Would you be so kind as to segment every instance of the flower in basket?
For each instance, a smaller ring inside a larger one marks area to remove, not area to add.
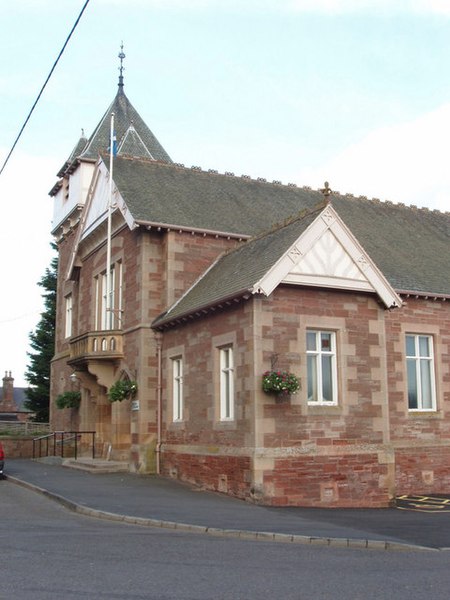
[[[295,394],[298,390],[300,386],[298,378],[293,374],[286,371],[266,371],[262,377],[262,385],[263,391],[267,393],[284,394],[284,395]]]
[[[126,380],[119,380],[114,383],[110,388],[108,392],[108,397],[111,402],[120,402],[126,399],[134,397],[137,392],[138,387],[136,381]]]

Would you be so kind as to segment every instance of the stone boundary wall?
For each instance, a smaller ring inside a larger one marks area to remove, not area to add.
[[[24,422],[10,421],[0,421],[0,434],[23,435],[36,437],[40,435],[44,435],[51,432],[49,423]]]
[[[425,495],[440,494],[448,494],[450,490],[450,447],[441,445],[432,447],[416,447],[397,449],[395,453],[396,463],[396,485],[397,495],[404,494],[421,494]]]
[[[33,437],[15,437],[17,436],[6,437],[0,436],[0,441],[3,447],[5,453],[5,457],[6,465],[8,460],[14,458],[32,458],[33,446]]]
[[[165,449],[162,458],[162,474],[166,476],[199,486],[203,489],[220,492],[243,499],[249,496],[251,470],[250,457],[198,455],[180,454]]]

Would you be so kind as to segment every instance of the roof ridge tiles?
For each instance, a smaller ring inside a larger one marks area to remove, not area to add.
[[[307,191],[314,191],[311,186],[305,185],[300,186],[294,182],[284,183],[280,180],[276,180],[268,181],[267,178],[261,177],[253,177],[247,174],[237,175],[231,171],[220,172],[216,169],[211,168],[205,169],[198,165],[186,166],[185,163],[177,162],[169,162],[162,160],[157,160],[146,157],[124,155],[126,154],[121,154],[116,157],[119,158],[125,158],[141,162],[158,163],[169,168],[174,167],[190,171],[200,172],[209,175],[216,175],[229,178],[229,177],[233,177],[271,186],[291,188],[296,188]]]
[[[293,182],[285,183],[279,180],[267,181],[267,179],[262,177],[253,177],[247,174],[237,176],[231,171],[220,172],[216,169],[203,169],[201,166],[195,165],[188,167],[183,163],[175,162],[170,163],[163,160],[156,160],[147,157],[120,155],[118,158],[133,160],[144,163],[158,164],[163,167],[183,169],[188,172],[196,172],[216,176],[229,178],[233,177],[257,184],[287,188],[296,188],[300,190],[320,192],[320,189],[314,190],[311,186],[305,185],[300,186]],[[437,209],[431,209],[428,207],[418,207],[412,204],[407,204],[403,202],[397,202],[387,199],[383,200],[376,197],[369,198],[368,196],[362,195],[356,196],[349,192],[342,193],[336,190],[332,190],[332,196],[346,198],[356,201],[386,205],[384,206],[395,207],[406,210],[413,210],[422,211],[426,213],[432,213],[445,215],[449,215],[450,212]]]
[[[433,213],[443,215],[450,215],[450,211],[445,210],[441,210],[437,208],[432,208],[425,206],[418,206],[414,204],[408,204],[402,201],[395,202],[389,199],[381,199],[377,197],[368,197],[364,195],[356,196],[350,192],[340,193],[339,191],[332,189],[332,196],[338,196],[356,201],[364,201],[375,204],[381,204],[386,206],[395,207],[402,209],[416,211],[422,211],[426,213]],[[308,189],[308,186],[302,186],[302,189]]]

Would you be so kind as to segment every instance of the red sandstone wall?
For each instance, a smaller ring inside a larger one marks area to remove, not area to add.
[[[264,501],[268,503],[340,506],[387,506],[390,497],[389,466],[378,450],[388,448],[395,451],[397,492],[432,491],[449,491],[450,401],[450,305],[439,301],[410,299],[402,309],[386,311],[372,295],[325,291],[281,286],[261,304],[263,313],[261,371],[270,368],[272,355],[278,355],[277,367],[297,372],[306,383],[305,332],[308,327],[336,330],[338,338],[339,403],[337,407],[308,407],[305,384],[299,394],[289,402],[279,404],[260,393],[260,378],[253,379],[253,328],[252,301],[166,332],[163,343],[165,377],[172,348],[182,348],[185,363],[184,384],[186,403],[186,420],[182,423],[171,423],[169,383],[166,378],[163,383],[165,445],[162,454],[164,472],[239,496],[251,496],[253,474],[248,458],[236,455],[254,444],[253,420],[256,403],[263,402],[264,447],[269,450],[283,448],[311,449],[311,455],[276,458],[274,468],[264,472]],[[124,263],[124,327],[131,328],[150,321],[192,283],[218,253],[235,242],[223,240],[212,241],[183,233],[158,234],[123,231],[113,244],[113,261],[121,256]],[[438,388],[438,410],[431,414],[408,413],[405,382],[404,331],[433,334],[435,342]],[[214,337],[228,335],[235,345],[236,393],[236,422],[220,424],[217,419],[217,391],[214,386]],[[146,376],[142,384],[148,406],[154,405],[157,372],[155,354],[131,331],[125,338],[126,364],[136,371],[145,370]],[[106,261],[103,251],[85,259],[79,284],[80,298],[76,320],[80,333],[93,328],[93,276]],[[63,366],[67,345],[63,338],[64,306],[58,303],[57,349],[60,357],[53,367],[60,370],[53,382],[55,396],[67,375]],[[61,270],[68,259],[69,238],[62,245]],[[221,446],[230,448],[229,454],[213,455]],[[180,449],[195,445],[197,454]],[[155,423],[148,421],[148,431],[154,431]],[[133,443],[139,444],[139,436],[133,433]]]
[[[305,336],[306,328],[334,329],[338,337],[339,406],[312,406],[307,403],[305,384],[294,401],[279,403],[264,395],[264,419],[271,424],[264,436],[264,447],[268,449],[297,448],[299,454],[286,458],[276,458],[275,467],[264,474],[264,501],[273,504],[289,504],[343,506],[387,506],[393,491],[392,475],[395,469],[397,493],[412,492],[416,488],[437,492],[448,490],[450,473],[447,445],[450,439],[449,389],[450,375],[450,338],[449,307],[445,303],[421,300],[409,301],[405,308],[388,312],[370,295],[285,287],[278,289],[262,303],[267,322],[262,331],[265,349],[262,364],[269,369],[272,354],[278,354],[278,367],[296,372],[306,381]],[[170,451],[170,445],[229,445],[236,449],[246,447],[253,434],[250,421],[242,420],[231,430],[217,428],[211,416],[215,399],[211,393],[211,338],[234,330],[237,336],[251,324],[243,309],[248,303],[217,318],[206,318],[165,334],[164,347],[169,356],[171,346],[184,347],[187,418],[184,424],[171,424],[167,420],[165,471],[176,470],[177,474],[190,480],[199,458],[192,457],[192,469],[186,455],[179,461]],[[410,414],[407,409],[404,358],[404,331],[416,331],[419,326],[435,336],[438,377],[438,411],[432,414]],[[249,338],[239,342],[237,382],[241,386],[243,373],[247,371],[246,388],[237,390],[238,404],[243,402],[240,414],[252,414],[252,402],[258,400],[259,381],[248,380],[250,371],[244,357],[251,356]],[[217,457],[215,461],[205,458],[208,469],[208,483],[215,478],[217,490],[223,457]],[[302,451],[311,448],[311,456]],[[250,484],[245,493],[250,496]],[[392,457],[395,450],[397,465]]]
[[[249,496],[252,478],[250,457],[245,455],[245,448],[251,447],[253,436],[252,381],[249,377],[249,365],[245,364],[244,358],[252,344],[252,339],[247,337],[251,320],[251,307],[244,305],[240,308],[234,308],[223,311],[220,319],[206,318],[192,322],[189,327],[182,327],[165,332],[163,342],[163,406],[163,437],[162,470],[163,474],[242,498]],[[233,343],[235,362],[235,420],[231,422],[219,421],[219,405],[217,344],[220,340]],[[185,401],[184,422],[173,422],[172,415],[170,385],[170,358],[182,347],[184,366],[183,386]],[[192,447],[192,454],[182,449],[187,446]]]
[[[349,444],[359,442],[370,444],[383,442],[383,430],[379,422],[383,417],[383,398],[382,365],[379,348],[384,342],[380,335],[374,332],[384,315],[384,311],[370,294],[356,296],[344,293],[285,287],[276,290],[272,296],[264,302],[264,310],[272,314],[273,325],[263,328],[263,338],[272,341],[264,355],[265,364],[270,368],[270,355],[277,352],[279,367],[289,369],[300,375],[303,383],[294,403],[276,404],[268,395],[265,406],[266,416],[275,420],[275,432],[265,435],[265,447],[274,447],[312,443],[318,446],[332,446],[337,443]],[[337,338],[338,380],[338,406],[315,406],[307,404],[306,365],[306,332],[308,328],[335,330]]]
[[[251,460],[247,457],[197,455],[173,453],[165,450],[163,460],[163,474],[175,478],[197,485],[205,489],[217,491],[241,498],[247,498],[249,494],[249,487],[251,483]]]
[[[246,354],[252,342],[247,337],[247,330],[251,316],[251,310],[235,308],[223,311],[220,319],[212,318],[205,318],[195,321],[188,327],[182,327],[165,332],[163,344],[163,394],[164,408],[163,419],[165,439],[168,445],[173,444],[218,445],[231,446],[237,448],[248,446],[251,442],[253,381],[249,380],[249,366],[244,363]],[[229,334],[234,341],[235,355],[235,395],[236,401],[235,420],[231,422],[220,422],[218,414],[218,386],[215,338]],[[184,368],[183,385],[185,397],[185,421],[175,424],[172,420],[170,398],[170,358],[173,354],[173,348],[183,347]]]
[[[129,430],[131,445],[130,449],[133,465],[140,464],[139,456],[142,451],[141,444],[147,444],[156,431],[156,409],[157,363],[154,334],[149,324],[199,276],[219,253],[236,244],[236,241],[217,238],[208,235],[206,239],[201,235],[179,232],[168,233],[139,229],[132,231],[124,228],[112,238],[111,262],[123,261],[123,284],[122,295],[124,312],[122,320],[124,359],[116,368],[118,374],[122,368],[138,380],[140,410],[127,416],[128,424],[120,423],[122,438],[126,437],[125,429]],[[106,269],[106,250],[105,245],[83,257],[78,282],[64,282],[73,246],[75,234],[71,233],[60,243],[60,279],[58,283],[57,332],[57,349],[52,370],[52,398],[67,390],[70,385],[69,376],[73,369],[67,366],[70,345],[64,337],[65,305],[64,296],[70,292],[73,296],[73,336],[95,330],[95,291],[94,278]],[[89,421],[89,428],[101,428],[108,437],[109,425],[104,421],[112,418],[103,413],[98,407],[80,410],[84,417],[78,417],[77,411],[52,409],[51,421],[55,429],[71,429],[76,427],[75,421]],[[89,387],[94,398],[98,398],[99,393],[104,394],[104,389],[96,390],[95,378],[87,374],[83,386]]]
[[[404,442],[417,444],[439,442],[450,444],[450,304],[446,302],[409,298],[402,310],[389,313],[387,319],[387,343],[390,368],[388,372],[390,393],[389,395],[390,405],[391,438],[395,442]],[[432,335],[434,342],[437,390],[437,410],[420,413],[408,411],[406,381],[405,350],[405,332]]]
[[[273,472],[267,472],[264,481],[268,494],[264,499],[265,503],[280,506],[340,507],[362,507],[371,508],[386,507],[389,502],[385,486],[379,486],[387,477],[387,465],[380,465],[377,454],[371,453],[363,456],[356,454],[317,457],[301,457],[276,460]]]
[[[8,459],[17,458],[32,458],[33,444],[33,438],[12,438],[2,437],[1,441],[5,454],[5,472],[7,472],[7,465]]]
[[[385,433],[380,423],[386,411],[383,407],[380,356],[372,347],[378,348],[381,342],[373,324],[383,318],[384,312],[370,296],[353,297],[344,293],[330,293],[286,287],[275,291],[271,298],[263,300],[263,312],[273,316],[262,330],[265,351],[260,364],[270,369],[271,354],[278,354],[278,366],[306,377],[305,342],[306,326],[313,324],[324,329],[324,318],[333,322],[338,333],[339,375],[339,406],[308,407],[305,384],[295,400],[280,403],[260,392],[260,375],[254,381],[252,365],[245,363],[252,355],[253,340],[251,332],[253,303],[248,302],[220,314],[220,318],[206,317],[164,334],[164,372],[170,373],[169,360],[173,348],[182,349],[184,362],[185,422],[173,424],[170,419],[170,386],[166,379],[163,385],[166,410],[164,418],[165,440],[163,458],[164,472],[217,489],[229,458],[223,454],[223,447],[230,446],[238,453],[254,446],[253,427],[254,402],[264,402],[263,418],[268,430],[264,437],[264,447],[268,449],[288,448],[312,450],[312,456],[297,456],[276,459],[274,468],[265,472],[262,502],[276,505],[387,506],[389,499],[386,464],[380,464],[377,453],[368,451],[369,445],[382,445]],[[214,337],[235,334],[236,386],[237,417],[235,425],[218,423],[214,416],[215,399],[212,384],[214,377]],[[181,459],[170,447],[195,446],[197,455],[204,448],[204,455],[200,461],[199,456],[184,453]],[[248,481],[237,490],[227,492],[252,497],[252,481]],[[211,451],[219,452],[216,457],[211,457]]]
[[[450,493],[450,448],[439,446],[417,446],[396,450],[396,477],[397,495],[406,494],[422,494],[429,495],[435,493]]]
[[[396,486],[397,494],[418,493],[450,493],[450,303],[438,300],[408,298],[403,308],[398,311],[393,311],[387,315],[387,345],[389,356],[389,400],[391,440],[395,449],[396,463]],[[406,373],[404,353],[405,333],[429,334],[433,336],[436,373],[437,411],[413,412],[408,410],[407,402]]]
[[[181,232],[171,231],[164,236],[163,246],[164,256],[164,268],[163,279],[165,287],[165,298],[166,304],[161,310],[165,309],[181,296],[210,266],[215,259],[223,252],[235,247],[239,243],[237,240],[211,236],[204,237],[200,234],[193,235],[189,232]]]
[[[270,340],[263,358],[269,369],[271,355],[278,354],[279,368],[291,370],[302,377],[302,388],[290,402],[276,402],[271,396],[265,396],[264,415],[273,425],[264,436],[264,447],[269,448],[291,448],[292,456],[276,458],[273,470],[265,471],[263,501],[275,505],[370,507],[386,506],[390,503],[389,470],[385,457],[380,458],[376,450],[382,450],[388,440],[387,409],[387,391],[383,380],[384,310],[371,295],[294,288],[281,286],[264,303],[264,310],[272,316],[271,324],[263,329],[263,338]],[[306,333],[308,329],[331,330],[336,332],[338,379],[338,406],[320,406],[308,404],[306,378]]]

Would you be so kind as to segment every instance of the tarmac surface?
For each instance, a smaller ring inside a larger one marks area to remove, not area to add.
[[[65,467],[61,463],[43,462],[25,459],[9,459],[5,467],[5,476],[7,480],[34,490],[62,503],[71,510],[93,517],[122,521],[145,526],[170,528],[195,533],[290,543],[297,543],[383,550],[450,551],[450,510],[422,511],[420,503],[403,503],[402,508],[370,509],[337,509],[259,506],[218,493],[204,491],[176,481],[153,475],[139,475],[126,472],[111,473],[89,472]]]

